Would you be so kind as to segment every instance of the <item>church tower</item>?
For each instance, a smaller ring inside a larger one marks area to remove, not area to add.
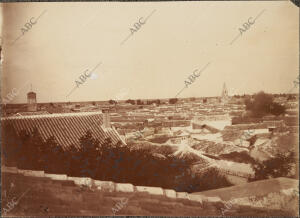
[[[37,111],[36,93],[34,92],[32,92],[32,88],[31,86],[31,90],[28,94],[27,92],[27,111],[32,112]]]
[[[228,93],[228,92],[225,82],[223,85],[223,88],[221,96],[221,100],[223,103],[227,103],[229,98]]]

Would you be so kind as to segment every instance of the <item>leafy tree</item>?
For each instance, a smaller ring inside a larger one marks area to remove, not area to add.
[[[118,103],[114,100],[109,100],[109,104],[116,104]]]
[[[289,94],[287,100],[296,100],[297,98],[291,94]]]
[[[24,131],[24,130],[20,132],[21,146],[21,150],[20,154],[22,154],[22,155],[19,167],[23,169],[40,170],[41,158],[41,154],[43,149],[44,143],[44,142],[41,136],[36,127],[34,127],[32,132]]]
[[[156,103],[158,105],[162,104],[160,100],[158,99],[156,100],[148,100],[147,99],[146,104],[149,105]]]
[[[137,101],[137,105],[143,105],[143,103],[139,98]]]
[[[72,146],[66,151],[67,157],[67,163],[68,161],[67,169],[66,171],[69,176],[74,176],[78,177],[81,176],[79,169],[81,164],[80,159],[81,161],[81,154],[80,150],[75,147],[76,146]]]
[[[278,116],[285,113],[286,111],[285,107],[277,103],[272,103],[270,106],[270,113],[276,116]]]
[[[170,100],[169,98],[169,103],[172,104],[174,104],[178,102],[178,99],[176,98],[171,98]]]
[[[44,144],[45,144],[43,151],[41,155],[42,160],[39,162],[41,162],[41,166],[43,166],[43,170],[47,171],[45,172],[56,173],[62,173],[66,171],[64,169],[65,165],[64,158],[63,156],[64,152],[62,148],[57,142],[54,136],[50,136],[45,142]]]
[[[33,165],[33,169],[42,170],[42,156],[44,152],[45,148],[45,144],[37,128],[35,126],[31,134],[30,141],[30,151],[32,152],[32,156],[31,160]]]
[[[21,155],[17,158],[19,159],[17,165],[18,168],[23,169],[27,169],[33,168],[31,158],[32,160],[33,155],[32,150],[30,147],[30,140],[31,136],[29,132],[25,130],[21,130],[23,131],[20,131],[19,136],[21,142],[20,145],[20,149],[19,154],[22,154],[22,157]]]
[[[127,99],[125,103],[129,103],[133,105],[135,105],[135,101],[130,99],[128,99],[128,101]]]
[[[254,164],[252,164],[252,169],[253,169],[255,173],[254,178],[250,178],[249,181],[253,181],[267,179],[271,178],[284,177],[290,176],[291,171],[296,161],[295,158],[295,153],[293,152],[288,152],[287,154],[283,154],[279,153],[273,158],[261,162],[257,162]]]
[[[88,130],[85,134],[84,136],[83,136],[79,139],[81,148],[80,149],[80,164],[81,162],[79,169],[81,175],[84,176],[91,177],[95,177],[95,170],[97,166],[96,160],[99,155],[99,140],[93,138],[92,135],[91,131]]]
[[[1,145],[1,151],[3,163],[7,166],[15,166],[17,162],[17,161],[21,155],[21,149],[20,151],[21,146],[21,142],[18,136],[15,132],[13,127],[10,125],[4,125],[6,126],[2,126],[1,137],[2,140]]]
[[[247,97],[245,101],[246,109],[247,110],[251,111],[253,117],[262,117],[269,114],[272,114],[277,116],[285,113],[285,108],[279,104],[275,102],[273,102],[273,96],[265,93],[264,92],[260,92],[254,96],[254,100],[252,100],[248,98]]]

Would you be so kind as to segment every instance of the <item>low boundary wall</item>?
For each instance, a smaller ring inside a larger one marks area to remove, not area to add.
[[[64,174],[49,174],[42,171],[22,170],[15,167],[8,167],[2,166],[2,172],[20,174],[25,176],[38,177],[48,178],[52,180],[69,181],[74,181],[75,185],[82,186],[99,190],[110,192],[146,192],[153,195],[158,195],[165,196],[169,198],[174,198],[187,199],[192,201],[196,201],[200,203],[204,201],[213,202],[217,202],[222,200],[218,197],[209,197],[201,195],[200,194],[196,195],[189,194],[185,192],[177,192],[171,189],[164,189],[160,187],[135,186],[131,184],[127,183],[117,183],[110,181],[102,181],[96,180],[86,177],[70,177]]]

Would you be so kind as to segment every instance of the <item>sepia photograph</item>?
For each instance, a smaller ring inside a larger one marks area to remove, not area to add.
[[[1,217],[144,216],[253,217],[299,217],[299,1],[173,1],[147,2],[143,1],[61,2],[0,2],[1,139]]]

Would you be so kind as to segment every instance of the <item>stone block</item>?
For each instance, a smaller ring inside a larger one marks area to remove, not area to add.
[[[54,180],[67,180],[67,175],[63,174],[51,174],[45,173],[45,175],[44,173],[45,177],[50,178]]]
[[[206,201],[211,202],[221,202],[222,200],[218,197],[206,197]]]
[[[99,190],[111,192],[115,191],[115,186],[114,182],[108,181],[102,181],[94,180],[94,184],[97,188]]]
[[[176,192],[174,190],[168,189],[163,190],[165,191],[165,195],[170,198],[176,198]]]
[[[93,182],[94,181],[90,178],[84,177],[67,177],[67,180],[75,181],[73,182],[77,185],[79,185],[91,187]]]
[[[139,192],[148,192],[149,194],[160,195],[164,195],[163,189],[159,187],[152,187],[140,186],[136,186],[136,190]]]
[[[179,198],[185,199],[189,199],[189,197],[188,193],[184,192],[177,192],[177,193],[176,197]]]
[[[202,202],[205,198],[202,196],[198,195],[194,195],[190,194],[188,198],[189,199],[193,201],[197,201],[201,203],[202,203]]]
[[[45,177],[45,175],[44,171],[38,171],[24,170],[23,175],[26,176],[42,177]]]
[[[2,166],[1,169],[2,172],[16,173],[20,172],[18,170],[18,168],[14,167],[8,167]]]
[[[132,184],[126,183],[116,183],[116,190],[114,191],[125,192],[134,192],[134,186]]]
[[[27,170],[18,169],[18,173],[21,174],[25,174],[23,173]]]

